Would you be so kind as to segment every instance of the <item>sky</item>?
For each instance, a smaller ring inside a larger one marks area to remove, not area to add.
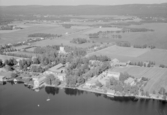
[[[127,4],[139,4],[137,3],[142,4],[147,4],[162,3],[167,3],[167,0],[0,0],[0,5],[2,6],[6,5],[4,6],[17,5],[112,5]]]

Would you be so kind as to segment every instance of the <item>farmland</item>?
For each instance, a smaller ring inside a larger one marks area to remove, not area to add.
[[[129,61],[129,60],[137,62],[140,61],[152,61],[156,63],[157,65],[162,64],[163,64],[167,65],[167,50],[159,49],[143,49],[127,47],[112,46],[108,48],[107,48],[88,54],[88,56],[91,55],[105,55],[111,58],[116,58],[122,61]]]
[[[167,80],[167,69],[155,67],[152,68],[140,67],[129,66],[129,67],[114,68],[112,71],[119,72],[126,72],[133,76],[137,78],[145,77],[149,79],[148,83],[147,84],[144,88],[145,92],[146,91],[152,92],[153,90],[158,91],[159,91],[160,88],[163,87],[167,88],[166,84]]]

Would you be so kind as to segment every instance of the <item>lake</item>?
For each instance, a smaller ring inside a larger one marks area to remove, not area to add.
[[[8,83],[5,85],[0,85],[0,115],[167,115],[167,103],[161,101],[149,100],[137,100],[125,98],[110,98],[104,95],[103,95],[76,90],[70,89],[62,89],[47,87],[42,89],[38,92],[36,92],[22,84],[12,84]],[[50,101],[46,100],[50,98]]]

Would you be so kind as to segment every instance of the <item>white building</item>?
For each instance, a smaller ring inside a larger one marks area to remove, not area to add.
[[[64,47],[61,46],[59,50],[59,53],[62,54],[66,54],[66,52],[64,48]]]
[[[117,80],[119,80],[120,74],[121,73],[117,72],[108,71],[107,76],[107,77],[114,78]]]
[[[136,84],[135,80],[134,79],[134,78],[129,77],[128,79],[124,81],[124,83],[131,86],[135,86]]]
[[[33,78],[34,84],[34,89],[39,88],[44,82],[45,84],[45,81],[46,77],[42,76],[40,77],[35,77]]]

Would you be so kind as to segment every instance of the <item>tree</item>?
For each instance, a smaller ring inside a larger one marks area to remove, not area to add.
[[[146,96],[149,97],[149,93],[150,92],[146,91]]]
[[[14,73],[13,74],[12,72],[11,77],[14,78],[18,77],[18,74]]]
[[[159,91],[159,94],[164,95],[165,95],[166,90],[165,89],[164,87],[161,87]]]
[[[96,82],[96,86],[101,87],[104,85],[100,84],[102,83],[97,80]]]
[[[3,63],[1,59],[0,60],[0,67],[3,67]]]
[[[13,71],[14,70],[13,67],[12,67],[8,65],[7,64],[5,68],[9,71]]]

